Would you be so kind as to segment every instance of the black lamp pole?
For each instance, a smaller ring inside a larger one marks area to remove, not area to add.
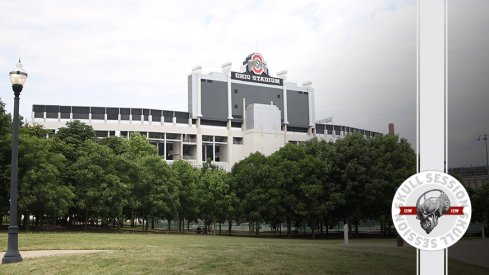
[[[22,69],[22,65],[19,61],[15,70],[10,73],[12,84],[12,88],[14,92],[14,114],[12,123],[13,127],[12,153],[11,164],[11,175],[10,198],[10,203],[8,235],[8,248],[2,260],[3,264],[23,261],[18,249],[18,232],[19,230],[17,222],[17,200],[18,178],[18,154],[19,106],[20,94],[27,75]]]
[[[488,140],[487,134],[483,134],[485,135],[479,135],[478,141],[482,140],[481,139],[485,141],[486,157],[486,171],[488,179],[489,181],[489,160],[488,153],[487,138]],[[489,185],[489,182],[488,183]]]

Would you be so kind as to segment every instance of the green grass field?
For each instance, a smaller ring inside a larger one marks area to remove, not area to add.
[[[26,259],[20,263],[0,266],[0,274],[165,274],[178,273],[213,274],[271,273],[292,274],[300,273],[305,274],[415,274],[415,250],[411,248],[399,248],[394,246],[394,240],[377,240],[369,239],[353,240],[349,246],[342,245],[340,240],[309,240],[214,236],[208,235],[182,235],[123,233],[19,233],[20,251],[55,249],[104,249],[112,251],[82,255],[63,255]],[[488,274],[489,270],[450,260],[449,265],[450,274]],[[5,252],[7,234],[3,232],[0,237],[0,246]]]

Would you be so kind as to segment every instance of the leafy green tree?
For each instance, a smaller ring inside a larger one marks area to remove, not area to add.
[[[83,218],[84,224],[84,228],[86,229],[90,216],[95,219],[102,218],[102,226],[106,226],[108,218],[121,219],[123,208],[127,202],[125,195],[125,189],[118,176],[115,167],[116,158],[112,151],[106,146],[100,144],[92,140],[86,140],[83,144],[80,150],[80,156],[71,168],[74,189],[76,196],[75,204],[79,216]]]
[[[331,177],[334,183],[333,192],[341,195],[338,199],[338,206],[336,211],[343,216],[344,220],[351,226],[353,223],[356,227],[355,230],[358,234],[358,229],[357,225],[362,218],[369,215],[364,207],[369,197],[367,195],[369,191],[367,187],[371,173],[372,159],[366,139],[358,133],[353,133],[335,142],[336,149],[333,160],[334,165],[332,170]]]
[[[63,153],[63,154],[69,162],[74,163],[78,157],[80,150],[86,140],[95,140],[95,132],[91,126],[84,123],[78,120],[74,120],[66,123],[66,127],[59,128],[57,134],[56,132],[56,137],[64,143],[59,145],[58,150]]]
[[[57,135],[60,139],[69,144],[77,145],[75,147],[81,147],[86,140],[95,139],[95,133],[92,127],[78,120],[74,120],[66,123],[66,127],[59,128]]]
[[[171,167],[177,179],[179,184],[178,188],[179,192],[179,203],[177,209],[177,216],[178,230],[180,231],[184,229],[181,220],[187,219],[187,227],[189,227],[189,223],[198,219],[198,214],[200,202],[198,195],[198,186],[200,183],[200,171],[188,162],[183,160],[177,160],[172,163]]]
[[[40,221],[42,225],[45,215],[50,216],[55,224],[58,216],[66,214],[69,208],[73,203],[74,195],[71,186],[64,184],[60,175],[65,163],[65,159],[63,155],[51,151],[52,141],[42,137],[47,131],[38,126],[32,127],[22,127],[19,136],[19,210],[24,213],[24,224],[28,230],[30,223],[29,218],[32,213],[36,218],[36,224]]]
[[[321,182],[323,188],[323,192],[319,198],[318,207],[319,212],[315,213],[320,215],[319,220],[321,235],[323,232],[324,225],[326,225],[326,233],[328,230],[329,224],[337,221],[338,218],[336,214],[335,210],[338,205],[343,192],[334,188],[334,183],[331,179],[331,175],[334,166],[333,157],[336,151],[335,143],[331,142],[327,142],[323,140],[319,140],[314,138],[302,144],[305,148],[307,154],[312,156],[317,159],[318,163],[317,171],[319,179]]]
[[[142,157],[151,156],[158,156],[156,147],[148,142],[147,138],[138,133],[132,133],[129,140],[127,149],[126,156],[134,160]]]
[[[229,193],[229,185],[227,177],[228,177],[227,173],[223,170],[218,168],[208,168],[203,171],[201,177],[201,182],[198,194],[202,200],[200,211],[200,216],[204,223],[206,232],[209,225],[216,223],[219,219],[221,217],[225,216],[226,212],[229,208],[227,204],[230,201],[225,198]]]
[[[365,186],[366,190],[364,208],[367,212],[364,218],[372,218],[380,221],[382,235],[385,231],[385,227],[386,223],[391,223],[391,216],[390,209],[395,192],[397,187],[401,185],[403,181],[416,172],[416,156],[414,151],[406,139],[401,139],[396,135],[389,134],[376,136],[368,140],[367,143],[371,157],[369,179]]]
[[[145,230],[148,231],[149,219],[153,220],[156,218],[166,218],[170,221],[176,214],[179,203],[178,199],[179,195],[178,191],[175,187],[179,185],[178,180],[167,163],[157,155],[141,157],[142,179],[140,182],[135,183],[133,195],[137,198],[139,205],[138,209],[143,220],[143,229],[145,220],[146,222]]]
[[[291,228],[292,224],[305,226],[308,223],[314,231],[321,217],[322,212],[322,206],[321,199],[324,193],[324,188],[321,181],[322,163],[316,158],[307,154],[304,146],[288,144],[270,156],[273,169],[275,169],[274,178],[277,178],[280,183],[280,189],[283,190],[283,198],[281,202],[282,206],[285,210],[285,219],[287,226],[287,235],[291,236]]]
[[[266,209],[263,205],[268,199],[266,192],[266,183],[270,176],[270,170],[268,165],[267,167],[267,158],[262,154],[258,152],[252,154],[234,165],[231,172],[231,191],[239,200],[238,204],[235,208],[234,214],[236,221],[244,220],[251,223],[250,230],[252,230],[252,224],[256,224],[258,229],[260,223],[265,219]],[[278,212],[273,210],[268,213],[270,218],[278,213]],[[276,195],[281,196],[281,192],[276,192]],[[275,202],[282,200],[280,199],[275,199]]]
[[[484,224],[484,227],[487,227],[489,220],[489,199],[488,201],[489,193],[489,184],[483,184],[480,188],[476,189],[468,188],[469,195],[471,200],[472,210],[472,221],[476,222],[480,222]]]
[[[9,168],[11,161],[11,126],[12,120],[9,114],[7,114],[5,109],[5,105],[0,99],[0,226],[3,220],[3,216],[8,212],[9,206],[9,200],[8,193],[9,195],[10,177],[10,168]]]
[[[127,138],[122,137],[110,136],[112,137],[107,137],[100,140],[100,144],[104,145],[110,148],[115,155],[122,155],[128,153],[129,147],[129,143]]]

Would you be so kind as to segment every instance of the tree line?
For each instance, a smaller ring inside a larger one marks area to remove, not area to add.
[[[375,220],[380,222],[382,234],[391,228],[390,207],[395,190],[406,178],[415,173],[416,156],[409,143],[395,135],[381,135],[368,139],[356,134],[349,135],[333,143],[312,139],[299,145],[289,144],[267,157],[257,152],[235,164],[230,173],[216,167],[209,162],[198,168],[181,159],[169,164],[159,156],[155,147],[139,134],[132,134],[130,138],[112,137],[97,139],[92,127],[76,120],[68,123],[54,135],[40,126],[22,125],[19,138],[19,213],[23,218],[22,225],[29,230],[32,222],[36,225],[60,225],[73,228],[86,228],[92,225],[107,227],[137,226],[136,220],[145,231],[159,220],[167,220],[176,224],[179,231],[188,230],[191,222],[200,221],[204,223],[204,230],[215,224],[227,223],[230,234],[232,224],[248,223],[252,232],[258,235],[263,224],[268,224],[273,231],[284,231],[289,237],[294,229],[309,227],[314,236],[341,221],[353,226],[352,230],[358,232],[358,225],[361,220]],[[10,176],[11,134],[11,117],[5,112],[4,105],[0,105],[0,222],[8,212]]]

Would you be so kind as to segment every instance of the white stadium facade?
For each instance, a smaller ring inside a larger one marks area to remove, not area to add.
[[[257,151],[269,155],[288,143],[299,143],[314,137],[331,141],[353,132],[360,132],[366,139],[380,133],[334,124],[329,120],[315,121],[314,102],[314,90],[311,82],[305,82],[301,85],[287,81],[287,71],[280,71],[275,78],[269,75],[267,65],[261,54],[253,53],[246,58],[239,72],[232,71],[232,63],[222,64],[222,72],[212,72],[204,75],[200,66],[194,67],[188,77],[188,112],[158,109],[136,108],[44,105],[33,105],[31,121],[53,131],[66,126],[66,121],[79,120],[93,127],[98,138],[113,136],[129,137],[132,132],[137,132],[147,137],[150,143],[156,146],[159,154],[169,162],[183,158],[198,167],[208,160],[228,171],[236,163]]]

